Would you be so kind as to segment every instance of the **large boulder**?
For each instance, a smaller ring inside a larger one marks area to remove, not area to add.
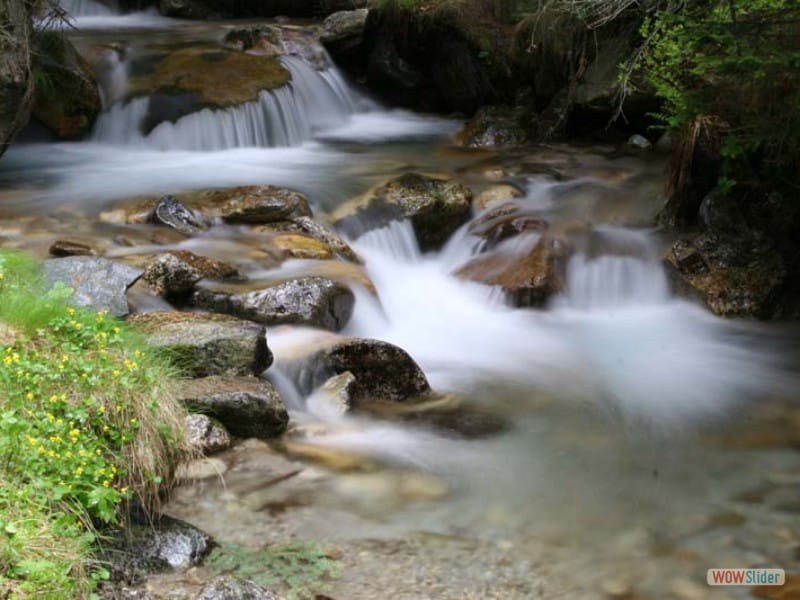
[[[193,301],[196,306],[219,313],[233,315],[269,325],[288,324],[296,324],[312,326],[337,331],[343,328],[349,320],[353,310],[355,299],[351,290],[346,286],[333,280],[319,277],[302,277],[302,278],[279,282],[265,287],[241,291],[232,286],[217,286],[200,289],[193,295]]]
[[[320,34],[320,40],[334,57],[347,59],[353,54],[360,51],[369,9],[359,9],[350,11],[339,11],[328,16],[322,23]]]
[[[369,230],[386,226],[395,220],[410,219],[421,249],[428,250],[441,247],[449,238],[469,217],[472,195],[468,188],[458,183],[410,172],[375,188],[363,196],[340,207],[331,217],[335,225],[350,236],[356,237]]]
[[[291,78],[289,73],[280,63],[276,57],[265,56],[214,46],[183,46],[165,54],[150,54],[137,57],[131,65],[132,75],[129,80],[128,91],[130,97],[147,95],[151,97],[147,113],[142,124],[142,133],[146,134],[163,121],[174,121],[185,115],[206,108],[219,109],[256,101],[261,91],[278,88],[288,83]]]
[[[281,398],[269,382],[252,377],[208,377],[189,381],[181,391],[182,402],[190,409],[212,416],[220,421],[230,433],[238,437],[246,438],[255,437],[264,439],[278,436],[285,431],[289,421],[287,410]]]
[[[293,376],[301,392],[307,394],[329,382],[332,377],[346,373],[346,404],[353,408],[380,401],[403,402],[430,392],[430,387],[423,372],[413,359],[401,348],[378,340],[358,338],[330,338],[308,347],[282,362],[282,367]]]
[[[89,133],[102,108],[100,92],[92,70],[89,64],[61,32],[47,31],[38,33],[35,37],[33,66],[38,74],[32,116],[60,139],[77,139]]]
[[[142,276],[142,271],[124,264],[103,258],[84,256],[69,257],[46,260],[43,266],[45,279],[50,286],[59,282],[74,290],[69,301],[77,306],[88,307],[96,311],[105,311],[114,316],[124,316],[130,313],[125,292]]]
[[[200,377],[215,375],[259,375],[272,364],[272,354],[267,345],[265,328],[261,325],[224,315],[178,312],[152,312],[133,316],[128,319],[144,333],[148,342],[155,346],[163,348],[172,356],[177,366],[189,376]]]
[[[30,54],[30,40],[32,32],[32,20],[30,12],[30,3],[20,0],[8,0],[0,3],[0,29],[3,33],[0,37],[0,155],[1,157],[16,134],[27,122],[32,104],[33,96],[33,79],[31,75]]]
[[[566,267],[570,253],[570,245],[564,238],[554,235],[544,234],[537,238],[529,234],[511,242],[521,242],[522,247],[509,252],[500,247],[491,252],[479,255],[458,269],[455,274],[461,278],[501,288],[513,305],[520,307],[539,307],[544,305],[549,298],[563,290],[565,285]]]

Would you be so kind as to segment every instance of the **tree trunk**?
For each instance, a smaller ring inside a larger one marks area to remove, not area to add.
[[[0,5],[0,155],[2,155],[16,134],[28,120],[33,94],[33,85],[30,62],[30,40],[32,29],[32,23],[29,5],[23,0],[1,0]]]

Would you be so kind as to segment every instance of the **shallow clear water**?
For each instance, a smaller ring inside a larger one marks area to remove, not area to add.
[[[335,597],[370,598],[379,590],[395,590],[389,597],[517,598],[540,597],[706,597],[705,569],[714,566],[768,566],[798,572],[800,467],[800,408],[796,392],[797,336],[785,326],[721,321],[699,306],[674,297],[660,262],[662,239],[648,228],[661,203],[662,157],[603,147],[551,146],[504,152],[466,151],[452,147],[451,137],[461,122],[381,108],[349,88],[323,101],[337,108],[315,123],[319,90],[332,90],[340,75],[333,70],[325,75],[310,73],[293,118],[301,133],[277,147],[257,147],[259,136],[208,145],[205,131],[231,132],[235,119],[209,112],[144,139],[101,135],[113,113],[107,114],[90,142],[15,145],[0,162],[4,243],[40,252],[65,232],[106,239],[117,231],[95,217],[124,197],[265,182],[305,191],[319,215],[396,174],[415,170],[451,176],[479,191],[501,180],[522,188],[521,209],[565,233],[578,249],[568,264],[566,291],[541,310],[510,308],[496,290],[458,280],[453,274],[482,244],[462,228],[439,253],[420,254],[408,223],[399,223],[353,240],[377,295],[356,286],[357,310],[343,334],[383,339],[403,347],[421,365],[436,391],[457,394],[468,408],[490,413],[507,424],[505,432],[479,439],[456,439],[431,428],[372,417],[334,417],[307,403],[281,372],[282,359],[317,334],[292,328],[271,328],[267,335],[277,359],[271,375],[293,409],[293,421],[317,429],[303,442],[333,455],[355,456],[364,469],[340,473],[302,463],[303,475],[269,491],[287,510],[266,513],[247,491],[286,460],[258,444],[246,445],[222,457],[230,467],[224,482],[213,480],[180,490],[169,510],[228,540],[255,546],[290,535],[318,538],[344,547],[346,568]],[[173,245],[224,258],[245,256],[255,242],[236,229],[219,227],[200,237]],[[253,260],[245,264],[251,276],[267,278],[331,267],[293,260],[276,269]],[[494,249],[513,258],[536,240],[527,233]],[[152,251],[152,246],[114,249],[116,256]],[[180,29],[179,38],[208,34],[208,28]],[[398,547],[364,545],[372,538],[397,541]],[[106,23],[98,34],[106,42],[116,35]],[[419,562],[422,558],[445,565],[443,573]],[[712,597],[746,597],[735,592],[719,592]],[[125,17],[105,16],[123,28]],[[385,566],[395,559],[400,573]]]

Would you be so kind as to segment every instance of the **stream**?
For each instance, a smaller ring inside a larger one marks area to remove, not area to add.
[[[148,225],[116,227],[99,217],[128,197],[257,183],[283,186],[306,193],[316,214],[323,215],[377,184],[411,171],[445,175],[479,192],[504,181],[523,191],[515,201],[525,214],[545,219],[578,248],[567,263],[566,288],[542,309],[512,308],[496,289],[458,279],[452,274],[482,248],[466,224],[438,251],[421,253],[409,222],[395,222],[351,241],[377,294],[354,282],[355,312],[341,335],[377,338],[404,348],[422,368],[434,389],[507,425],[485,435],[455,437],[423,424],[365,415],[338,415],[301,393],[281,366],[297,347],[314,343],[320,332],[288,325],[267,329],[276,364],[266,373],[284,397],[295,425],[305,429],[302,454],[285,453],[252,439],[217,457],[224,474],[178,488],[165,512],[195,524],[221,541],[255,548],[292,539],[315,539],[338,556],[342,575],[324,592],[333,599],[503,598],[751,598],[749,588],[707,588],[706,569],[713,567],[770,567],[800,573],[800,406],[797,402],[797,332],[786,325],[724,320],[673,292],[661,258],[668,241],[650,226],[663,201],[664,155],[601,145],[554,145],[497,151],[459,149],[452,140],[464,121],[384,108],[352,84],[323,53],[323,68],[299,54],[280,58],[293,77],[288,86],[260,93],[257,102],[218,111],[204,109],[141,133],[149,97],[125,101],[130,64],[144,50],[219,38],[229,23],[187,23],[148,12],[121,15],[90,0],[71,0],[63,6],[77,18],[69,36],[78,44],[118,44],[126,52],[112,55],[102,93],[105,109],[87,140],[56,143],[31,130],[0,160],[0,240],[44,257],[52,241],[68,235],[102,241],[124,232],[136,245],[110,247],[106,256],[125,258],[154,251]],[[258,263],[256,241],[233,226],[218,226],[201,235],[159,244],[236,262],[253,281],[330,270],[329,261],[289,260],[277,267]],[[147,585],[160,597],[181,597],[175,590],[194,590],[204,574],[205,566],[191,572],[156,576]],[[510,260],[531,249],[533,233],[502,241],[492,252]],[[297,469],[300,473],[275,486],[267,483]],[[301,35],[307,23],[281,24]]]

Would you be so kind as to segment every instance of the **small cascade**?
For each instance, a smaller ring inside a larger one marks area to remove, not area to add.
[[[128,71],[126,62],[122,60],[118,51],[109,49],[95,65],[95,75],[97,79],[102,105],[104,110],[110,110],[119,99],[123,97],[127,87],[128,77]]]
[[[110,16],[119,13],[114,6],[113,8],[106,3],[102,3],[95,0],[58,0],[64,11],[72,18],[81,17],[87,17]]]
[[[358,238],[358,247],[374,251],[381,255],[403,262],[416,262],[420,259],[421,254],[414,230],[410,221],[394,221],[384,227],[368,231]]]
[[[357,110],[357,100],[338,71],[333,67],[319,72],[299,57],[289,56],[281,60],[291,74],[291,82],[286,86],[273,90],[261,92],[257,101],[219,110],[206,109],[184,116],[173,123],[162,122],[146,135],[142,134],[141,127],[150,108],[150,101],[148,97],[137,98],[125,104],[116,104],[99,118],[92,135],[94,141],[118,146],[129,145],[164,150],[216,151],[240,147],[276,147],[297,146],[310,139],[318,131],[341,124]]]
[[[618,228],[605,227],[600,230],[601,234],[612,247],[609,252],[593,256],[589,251],[578,253],[570,260],[567,269],[567,292],[562,301],[562,306],[580,310],[600,310],[661,304],[670,301],[670,292],[667,278],[659,263],[655,243],[647,232]]]

